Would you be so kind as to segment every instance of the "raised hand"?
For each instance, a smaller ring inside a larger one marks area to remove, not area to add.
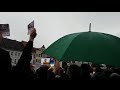
[[[29,40],[32,41],[33,41],[36,36],[37,35],[36,30],[34,27],[32,31],[31,31]]]

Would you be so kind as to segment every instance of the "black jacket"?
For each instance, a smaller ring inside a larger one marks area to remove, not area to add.
[[[6,78],[7,80],[9,75],[10,77],[11,67],[11,59],[9,53],[10,52],[5,51],[5,50],[0,48],[0,73],[1,71],[0,76],[0,80],[4,78],[5,79]]]

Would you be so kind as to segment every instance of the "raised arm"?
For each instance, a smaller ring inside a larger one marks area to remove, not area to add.
[[[37,34],[36,31],[36,29],[33,29],[30,35],[29,40],[27,44],[24,48],[23,52],[17,64],[17,66],[21,67],[25,69],[29,68],[31,59],[33,58],[31,58],[32,56],[31,55],[33,47],[33,42]]]

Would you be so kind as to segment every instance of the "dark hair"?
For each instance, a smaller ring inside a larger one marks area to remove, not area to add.
[[[99,65],[96,69],[96,72],[103,72],[103,71],[100,67]]]
[[[69,78],[72,79],[80,79],[80,74],[81,70],[79,66],[74,64],[73,64],[69,66],[67,72]]]
[[[89,64],[83,64],[81,65],[81,69],[82,73],[81,71],[82,75],[82,78],[85,79],[90,79],[90,76],[91,68]]]
[[[48,69],[49,67],[45,65],[43,65],[38,69],[37,69],[36,73],[39,79],[46,80],[47,79],[47,75]]]

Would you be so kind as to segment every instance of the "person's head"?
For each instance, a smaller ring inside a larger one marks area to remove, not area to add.
[[[103,72],[103,71],[100,66],[98,66],[95,71],[98,72]]]
[[[82,72],[90,74],[89,73],[91,72],[91,68],[89,64],[82,64],[81,66]]]
[[[120,80],[120,75],[116,73],[112,73],[110,76],[110,79],[113,80]]]
[[[82,78],[85,79],[89,79],[90,77],[91,68],[89,64],[82,64],[81,67]]]
[[[81,70],[79,66],[74,64],[72,64],[68,67],[67,72],[67,74],[68,78],[73,79],[80,79]]]
[[[43,65],[38,69],[37,69],[36,73],[39,79],[46,80],[47,78],[47,74],[49,67],[45,65]]]

